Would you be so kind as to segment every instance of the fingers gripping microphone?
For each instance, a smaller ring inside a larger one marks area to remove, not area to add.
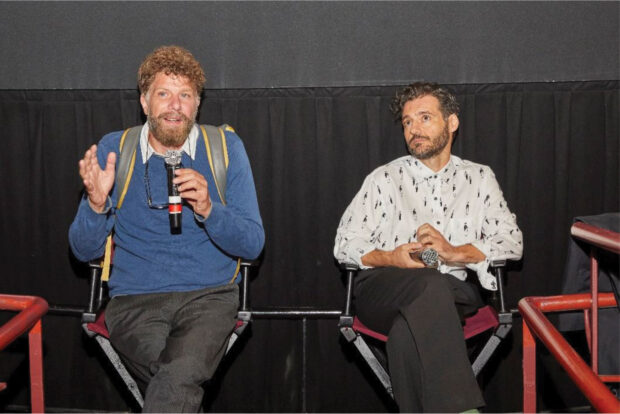
[[[420,251],[413,252],[410,254],[413,259],[417,259],[424,263],[427,267],[434,268],[438,267],[439,263],[439,257],[438,253],[435,249],[431,248],[426,248]]]
[[[164,159],[167,171],[167,175],[169,214],[170,228],[171,234],[181,234],[182,214],[182,200],[179,194],[178,186],[172,182],[175,176],[175,171],[181,167],[181,161],[182,153],[179,151],[167,151]]]
[[[433,268],[438,267],[439,256],[437,252],[437,251],[432,248],[427,248],[423,250],[422,250],[419,256],[421,261],[428,267],[429,267]]]

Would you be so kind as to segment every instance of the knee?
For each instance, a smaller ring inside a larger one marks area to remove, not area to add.
[[[423,288],[423,293],[427,295],[435,295],[452,294],[452,288],[446,279],[442,274],[438,273],[425,273],[420,275],[421,279],[421,284]]]
[[[202,360],[195,355],[188,354],[176,358],[155,363],[151,368],[152,374],[161,377],[167,377],[169,381],[179,384],[189,384],[200,385],[211,378],[214,370],[206,361]]]
[[[420,279],[416,281],[408,292],[402,292],[406,297],[399,309],[400,314],[405,316],[408,320],[412,314],[417,318],[429,320],[433,320],[448,312],[453,312],[455,305],[455,295],[450,283],[446,278],[439,274],[420,274]]]
[[[395,318],[388,333],[388,339],[386,345],[387,354],[393,354],[400,351],[410,352],[413,344],[413,338],[408,324],[404,317],[399,313]]]
[[[445,276],[436,271],[431,271],[429,272],[423,272],[412,275],[410,280],[406,289],[403,289],[402,294],[407,296],[411,299],[406,302],[412,302],[421,298],[442,298],[447,296],[445,295],[453,295],[452,289]]]

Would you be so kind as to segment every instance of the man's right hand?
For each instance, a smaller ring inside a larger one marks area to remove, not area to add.
[[[375,267],[387,267],[410,268],[423,268],[426,266],[419,260],[411,257],[411,253],[419,250],[423,248],[423,244],[416,242],[403,244],[390,251],[375,250],[368,253],[361,258],[362,263],[366,266]]]
[[[108,154],[105,169],[102,171],[97,158],[97,146],[94,145],[86,151],[83,159],[79,161],[79,172],[87,193],[90,206],[94,211],[100,213],[105,209],[107,198],[113,186],[115,177],[115,169],[116,155],[113,151]]]

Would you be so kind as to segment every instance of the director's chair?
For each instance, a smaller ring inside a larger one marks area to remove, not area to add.
[[[372,350],[366,339],[370,337],[381,343],[387,342],[387,336],[368,328],[358,319],[353,310],[353,294],[355,277],[359,270],[358,265],[343,263],[341,267],[346,275],[346,297],[344,310],[339,320],[339,330],[348,343],[353,343],[360,354],[389,395],[393,398],[391,380],[385,365],[385,356],[379,349]],[[500,343],[508,334],[512,327],[512,313],[506,309],[503,292],[503,281],[505,270],[506,260],[497,260],[490,263],[498,282],[498,300],[497,309],[491,305],[483,306],[473,315],[466,318],[464,328],[464,336],[466,340],[487,331],[493,330],[490,337],[478,353],[472,365],[475,376],[479,374],[497,348]]]
[[[105,306],[107,299],[105,282],[101,280],[102,269],[99,262],[90,262],[90,283],[89,300],[86,311],[82,315],[82,327],[88,336],[95,339],[112,365],[123,381],[139,406],[143,407],[144,402],[143,397],[136,382],[109,341],[109,334],[105,322]],[[249,305],[249,281],[251,268],[258,265],[258,261],[240,260],[240,272],[242,279],[240,283],[240,299],[236,325],[230,337],[225,354],[227,354],[251,321],[252,314]]]

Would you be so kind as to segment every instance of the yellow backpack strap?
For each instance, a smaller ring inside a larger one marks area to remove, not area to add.
[[[111,261],[112,251],[112,232],[106,237],[106,243],[104,255],[101,265],[102,269],[101,280],[107,282],[109,279]]]
[[[142,127],[143,126],[139,125],[125,130],[121,137],[119,147],[119,155],[116,172],[115,185],[120,189],[116,209],[118,210],[122,205],[130,183],[134,168],[137,149],[137,145]],[[109,280],[113,244],[112,239],[113,230],[107,237],[104,255],[102,263],[102,273],[101,278],[104,282]]]

